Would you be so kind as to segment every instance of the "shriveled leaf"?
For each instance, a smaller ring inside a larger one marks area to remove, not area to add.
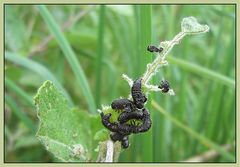
[[[56,157],[62,161],[72,162],[73,161],[90,161],[97,158],[94,151],[98,143],[93,139],[96,132],[103,128],[99,120],[99,116],[90,115],[86,112],[75,109],[71,109],[63,95],[60,93],[58,91],[51,81],[46,81],[40,88],[34,100],[38,111],[38,117],[40,121],[39,129],[36,135],[37,137],[45,147],[49,151]]]
[[[209,31],[209,27],[206,25],[199,24],[196,18],[194,17],[187,17],[183,19],[181,23],[181,26],[182,32],[189,33],[204,33],[208,31]]]

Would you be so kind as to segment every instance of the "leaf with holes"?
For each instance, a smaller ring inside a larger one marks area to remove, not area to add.
[[[91,161],[96,159],[97,153],[93,151],[98,145],[98,141],[94,140],[95,133],[103,128],[100,121],[98,116],[94,116],[87,113],[78,109],[71,109],[63,95],[58,91],[51,81],[46,81],[39,89],[37,94],[34,98],[38,113],[38,117],[40,121],[39,127],[38,131],[36,135],[37,137],[45,147],[51,153],[60,160],[66,162]]]

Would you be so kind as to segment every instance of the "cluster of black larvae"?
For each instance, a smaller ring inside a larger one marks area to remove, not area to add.
[[[129,147],[129,143],[128,136],[133,133],[136,134],[136,133],[140,133],[148,131],[151,127],[151,123],[152,124],[149,111],[145,108],[144,107],[145,103],[147,102],[147,98],[142,91],[142,78],[140,78],[136,80],[133,83],[131,90],[132,100],[122,98],[120,99],[114,100],[111,105],[111,108],[116,111],[122,111],[120,115],[118,117],[118,121],[116,122],[110,122],[111,113],[106,114],[105,116],[103,112],[101,112],[101,114],[102,124],[113,133],[110,134],[110,138],[115,142],[116,141],[120,141],[122,146],[122,148],[127,148]],[[162,93],[167,93],[169,91],[170,87],[168,81],[164,80],[162,80],[158,88],[162,89]],[[151,45],[150,45],[146,48],[150,52],[159,52],[159,53],[164,49],[161,47],[159,48],[155,46]],[[137,124],[134,120],[138,120],[142,123]]]
[[[118,122],[111,123],[110,121],[111,113],[104,115],[103,112],[101,114],[102,122],[104,126],[112,132],[113,132],[110,136],[113,141],[120,141],[122,146],[122,148],[128,148],[129,144],[128,137],[131,133],[138,133],[145,132],[149,130],[151,126],[151,121],[150,114],[146,108],[144,108],[144,104],[146,103],[147,99],[145,95],[143,94],[142,89],[141,78],[135,80],[131,89],[132,101],[128,99],[118,99],[113,101],[111,105],[112,109],[117,110],[122,110],[122,111],[118,118]],[[134,120],[139,120],[143,123],[139,124],[136,124]],[[130,124],[126,122],[130,121],[128,120],[132,120]]]

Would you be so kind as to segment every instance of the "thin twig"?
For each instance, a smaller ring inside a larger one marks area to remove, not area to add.
[[[198,155],[195,156],[188,159],[182,162],[206,162],[219,156],[219,153],[217,151],[213,150],[208,150],[210,151],[206,151],[205,153]],[[223,148],[223,149],[227,151],[230,151],[233,147],[233,145],[231,144],[227,144],[221,147]]]
[[[63,24],[61,28],[63,32],[69,28],[81,18],[91,11],[92,10],[94,6],[91,5],[88,9],[82,11],[82,10],[75,15],[74,16],[70,16],[68,20]],[[48,36],[41,41],[37,46],[33,47],[33,48],[30,52],[28,56],[29,57],[31,57],[38,53],[45,51],[47,48],[47,44],[54,38],[53,35],[50,35]]]

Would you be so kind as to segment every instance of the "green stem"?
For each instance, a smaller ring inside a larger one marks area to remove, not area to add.
[[[102,71],[102,62],[104,54],[104,33],[105,15],[105,7],[103,4],[100,8],[99,24],[98,41],[98,56],[96,58],[96,83],[95,88],[96,96],[95,96],[97,107],[100,107],[101,101],[101,89]]]
[[[151,43],[152,31],[152,20],[151,22],[152,16],[152,9],[151,5],[140,5],[139,7],[138,5],[139,17],[139,23],[138,25],[139,29],[140,53],[139,57],[140,56],[138,60],[141,59],[141,65],[140,63],[141,73],[143,73],[147,64],[152,61],[152,55],[146,50],[147,46]],[[141,149],[139,149],[139,153],[142,157],[142,160],[145,162],[152,162],[153,160],[153,146],[151,140],[152,142],[152,130],[151,128],[148,132],[143,135],[141,141],[140,140]],[[147,145],[144,143],[148,143]],[[151,100],[151,96],[150,99],[148,100]]]
[[[209,31],[209,27],[206,25],[200,25],[194,17],[187,17],[189,18],[184,18],[181,23],[181,32],[180,32],[170,41],[165,41],[160,43],[160,46],[163,47],[163,51],[161,53],[157,53],[157,55],[154,61],[151,63],[147,65],[147,70],[144,74],[142,78],[142,84],[147,84],[153,75],[155,75],[158,70],[158,68],[164,65],[166,65],[167,61],[166,63],[165,59],[167,55],[171,50],[174,46],[174,45],[179,44],[182,39],[187,35],[192,35],[197,34],[204,33]]]

